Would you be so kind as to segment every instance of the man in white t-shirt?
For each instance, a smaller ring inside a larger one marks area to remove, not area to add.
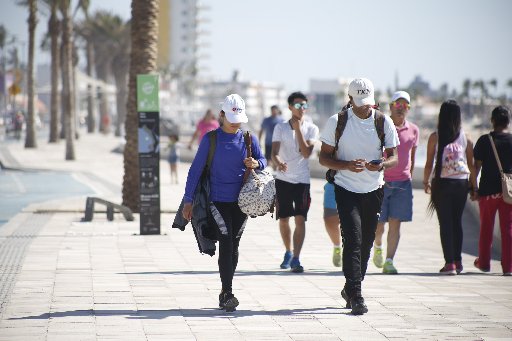
[[[383,170],[395,166],[398,162],[396,148],[399,142],[395,126],[390,118],[375,110],[374,89],[371,81],[364,78],[357,78],[350,83],[348,93],[352,107],[347,112],[347,122],[340,139],[336,156],[331,156],[336,147],[335,134],[338,118],[337,114],[330,117],[321,135],[322,145],[320,155],[320,163],[324,166],[337,171],[335,177],[335,197],[342,230],[343,246],[343,270],[346,280],[345,285],[341,293],[353,315],[361,315],[368,311],[361,292],[361,283],[364,279],[371,250],[374,241],[376,228],[383,198]],[[382,133],[378,131],[377,127],[381,122],[383,125]],[[385,148],[387,158],[383,158],[383,148]],[[384,133],[383,137],[378,135]]]
[[[280,267],[284,269],[291,268],[291,272],[300,273],[304,271],[300,263],[299,257],[305,236],[305,224],[310,205],[310,173],[308,160],[312,153],[319,131],[318,127],[304,118],[308,105],[306,96],[300,92],[294,92],[287,99],[292,116],[290,120],[277,124],[274,129],[272,141],[272,160],[277,167],[276,178],[276,217],[279,221],[280,232],[286,250],[283,261]],[[292,250],[292,235],[289,220],[290,216],[295,218],[295,229],[293,235],[293,254]]]

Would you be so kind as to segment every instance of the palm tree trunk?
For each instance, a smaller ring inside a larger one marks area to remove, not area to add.
[[[76,89],[77,89],[76,82],[76,71],[79,59],[78,60],[78,55],[77,51],[73,42],[71,43],[72,49],[72,66],[71,73],[72,77],[71,78],[72,82],[71,89],[71,94],[72,104],[71,102],[73,116],[72,117],[72,124],[74,127],[74,138],[78,140],[79,138],[78,116],[77,111],[78,96]]]
[[[131,27],[131,32],[132,46],[130,56],[129,91],[127,105],[127,116],[125,124],[126,140],[124,151],[123,203],[135,212],[139,212],[139,173],[138,150],[138,118],[136,104],[136,76],[139,74],[146,74],[156,71],[158,24],[159,0],[132,0],[131,7],[132,20]]]
[[[65,136],[66,140],[65,157],[66,160],[75,160],[74,143],[74,123],[73,125],[74,116],[72,82],[72,36],[71,38],[72,30],[72,22],[69,13],[70,0],[62,0],[60,3],[60,9],[63,19],[63,25],[62,36],[64,49],[63,54],[63,59],[62,63],[63,69],[63,89],[62,93],[64,100],[64,105],[65,109],[63,113],[65,116]]]
[[[110,117],[108,107],[108,97],[107,90],[105,86],[108,80],[108,75],[111,74],[107,61],[103,60],[98,62],[96,66],[96,73],[98,76],[103,82],[99,90],[99,115],[100,119],[99,124],[99,131],[103,133],[108,133],[110,130]]]
[[[35,30],[37,23],[37,4],[36,0],[29,0],[29,16],[28,20],[29,32],[29,44],[28,48],[29,52],[28,57],[28,75],[27,79],[28,95],[28,113],[26,131],[25,148],[36,148],[37,146],[35,132],[35,95],[34,72],[34,61],[35,39]]]
[[[61,89],[60,104],[61,108],[60,123],[60,133],[59,135],[60,139],[65,139],[66,135],[65,136],[66,126],[65,122],[66,112],[66,99],[63,94],[64,92],[64,86],[66,75],[64,72],[65,66],[64,68],[65,58],[64,54],[65,48],[65,43],[63,38],[61,36],[60,53],[60,58],[61,66],[60,64],[61,72]],[[63,28],[64,23],[61,20],[61,30],[65,29]],[[64,31],[61,31],[62,36]]]
[[[116,86],[117,89],[116,100],[117,113],[116,122],[115,136],[121,136],[122,131],[121,126],[125,123],[126,117],[126,105],[127,95],[128,77],[127,70],[118,70],[118,72],[114,71]]]
[[[51,111],[50,118],[50,131],[49,142],[54,143],[58,142],[59,112],[59,99],[60,95],[58,90],[60,57],[58,42],[59,32],[60,34],[59,23],[57,17],[57,5],[56,1],[53,1],[51,7],[51,15],[49,21],[49,30],[51,38],[51,88],[50,111]]]
[[[95,129],[95,88],[93,84],[88,84],[87,97],[87,121],[88,133],[93,133]],[[94,62],[94,54],[93,47],[92,43],[88,40],[86,44],[87,64],[86,71],[88,76],[92,78],[92,73]]]

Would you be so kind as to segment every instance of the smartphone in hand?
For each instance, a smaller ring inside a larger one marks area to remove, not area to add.
[[[369,161],[370,164],[375,165],[379,165],[384,161],[381,159],[377,159]]]

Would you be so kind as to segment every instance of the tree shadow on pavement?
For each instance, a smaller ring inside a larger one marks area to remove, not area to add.
[[[216,308],[180,309],[156,310],[75,310],[59,312],[45,313],[37,315],[9,318],[9,320],[38,320],[55,319],[69,317],[100,316],[123,316],[128,319],[150,319],[155,320],[164,319],[168,317],[208,317],[237,318],[253,316],[290,316],[299,317],[301,316],[308,317],[312,315],[329,315],[350,314],[350,310],[339,307],[324,307],[320,308],[284,309],[267,311],[263,310],[248,310],[240,309],[229,313]]]

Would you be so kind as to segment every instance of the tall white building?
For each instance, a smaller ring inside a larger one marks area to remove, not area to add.
[[[208,21],[205,15],[208,9],[197,0],[160,0],[158,51],[158,55],[157,64],[159,69],[170,71],[173,76],[196,78],[201,68],[201,59],[206,57],[205,49],[208,45],[204,38],[209,32],[205,29],[205,25]]]

